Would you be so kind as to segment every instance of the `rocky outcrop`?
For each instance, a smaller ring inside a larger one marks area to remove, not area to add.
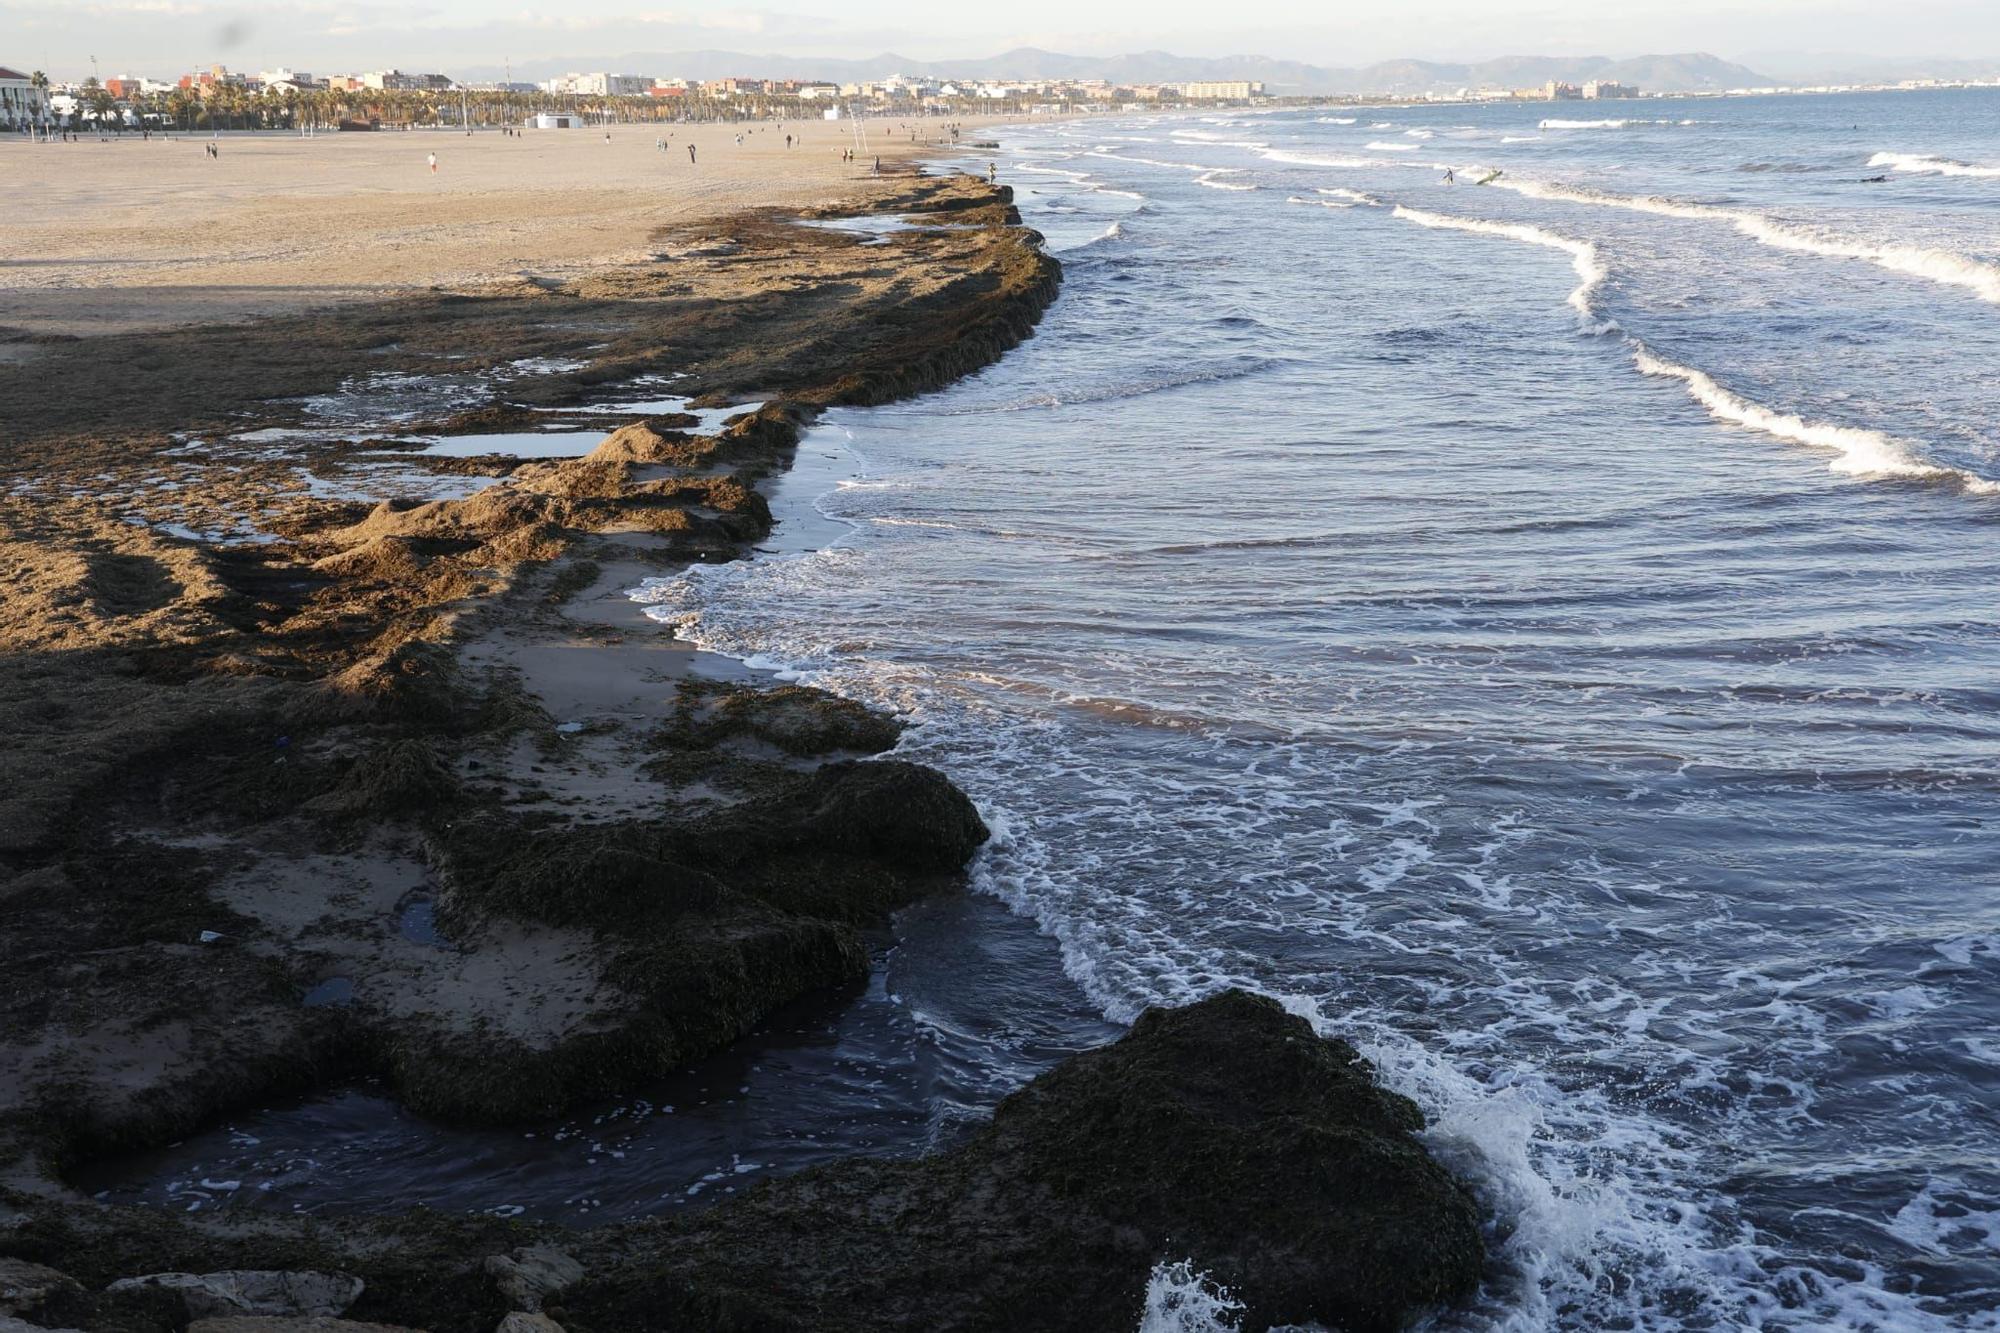
[[[1035,1328],[1040,1333],[1127,1333],[1138,1325],[1149,1277],[1160,1264],[1188,1263],[1241,1302],[1244,1333],[1297,1324],[1361,1333],[1399,1329],[1474,1290],[1484,1259],[1480,1214],[1469,1191],[1425,1152],[1419,1108],[1379,1085],[1358,1052],[1266,999],[1233,990],[1183,1008],[1149,1010],[1119,1042],[1074,1057],[1002,1102],[989,1122],[957,1147],[916,1160],[850,1159],[773,1181],[699,1216],[542,1233],[487,1218],[420,1213],[397,1219],[349,1218],[333,1229],[308,1220],[98,1213],[47,1220],[30,1233],[41,1254],[91,1255],[86,1280],[100,1283],[135,1256],[165,1252],[336,1264],[367,1283],[348,1317],[445,1333],[626,1333],[667,1329],[938,1333]],[[179,1289],[160,1290],[157,1276],[30,1312],[51,1322],[166,1333],[190,1317]],[[117,1302],[143,1293],[172,1300],[169,1306]],[[331,1323],[311,1333],[356,1333]]]
[[[110,1294],[158,1292],[171,1293],[190,1318],[238,1314],[290,1316],[339,1316],[363,1293],[363,1280],[344,1273],[235,1270],[202,1274],[174,1272],[160,1273],[114,1281],[106,1290]]]
[[[499,1293],[515,1311],[534,1313],[542,1310],[543,1302],[574,1285],[584,1277],[583,1266],[568,1254],[552,1245],[540,1244],[520,1248],[508,1254],[489,1256],[482,1266],[492,1278]]]
[[[403,1326],[354,1321],[324,1316],[235,1316],[199,1319],[188,1325],[187,1333],[423,1333]]]
[[[1484,1261],[1479,1216],[1469,1192],[1430,1158],[1416,1136],[1424,1121],[1413,1102],[1381,1088],[1351,1045],[1322,1038],[1272,1001],[1232,991],[1181,1010],[1150,1010],[1119,1043],[1074,1058],[1002,1103],[989,1126],[958,1150],[916,1162],[849,1161],[775,1182],[748,1198],[682,1224],[635,1228],[623,1265],[572,1290],[554,1314],[576,1328],[697,1327],[709,1329],[936,1330],[1024,1327],[1094,1333],[1134,1328],[1150,1272],[1159,1262],[1190,1260],[1245,1303],[1245,1329],[1314,1322],[1349,1330],[1393,1330],[1473,1289]]]
[[[15,1315],[38,1308],[60,1296],[81,1290],[78,1284],[62,1272],[48,1266],[18,1259],[0,1258],[0,1316]]]

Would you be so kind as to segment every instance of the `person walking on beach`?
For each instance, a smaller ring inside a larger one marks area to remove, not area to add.
[[[879,176],[881,172],[881,162],[879,156],[874,159],[873,172],[874,175]]]
[[[438,160],[435,152],[430,152],[427,157],[428,167],[431,174],[436,174],[438,169]]]
[[[696,145],[691,142],[687,145],[689,154],[691,167],[696,164]]]

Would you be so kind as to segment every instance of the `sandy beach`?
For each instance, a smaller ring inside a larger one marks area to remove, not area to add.
[[[647,235],[656,228],[748,208],[823,204],[867,182],[878,153],[886,166],[937,148],[948,132],[937,122],[862,121],[869,157],[846,163],[841,153],[857,142],[854,123],[627,125],[597,130],[454,133],[447,131],[223,135],[211,161],[206,134],[53,143],[0,142],[0,163],[14,200],[0,225],[0,326],[32,334],[84,335],[270,315],[436,287],[462,289],[527,273],[552,279],[647,258]],[[989,121],[961,121],[961,142],[970,142]]]

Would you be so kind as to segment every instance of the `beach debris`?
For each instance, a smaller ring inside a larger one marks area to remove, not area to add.
[[[198,939],[200,943],[209,944],[222,940],[225,936],[223,932],[207,929],[199,932]]]
[[[566,734],[577,734],[585,730],[585,723],[578,721],[569,721],[556,726],[555,730],[559,733]]]
[[[360,1296],[364,1285],[361,1279],[350,1274],[309,1271],[228,1270],[206,1274],[166,1272],[114,1281],[106,1290],[111,1293],[152,1290],[177,1293],[190,1318],[232,1314],[298,1315],[340,1315]]]
[[[551,1245],[538,1244],[513,1250],[510,1254],[488,1256],[483,1263],[484,1270],[493,1277],[498,1291],[518,1311],[539,1312],[545,1300],[582,1280],[585,1270],[573,1257]]]

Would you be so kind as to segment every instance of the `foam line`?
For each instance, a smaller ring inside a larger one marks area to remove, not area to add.
[[[1836,258],[1857,259],[1903,275],[1970,290],[1986,301],[2000,303],[2000,267],[1950,251],[1898,244],[1878,243],[1808,229],[1752,212],[1704,204],[1689,203],[1657,196],[1625,196],[1542,182],[1502,178],[1491,184],[1531,197],[1680,218],[1727,222],[1743,235],[1772,248]]]

